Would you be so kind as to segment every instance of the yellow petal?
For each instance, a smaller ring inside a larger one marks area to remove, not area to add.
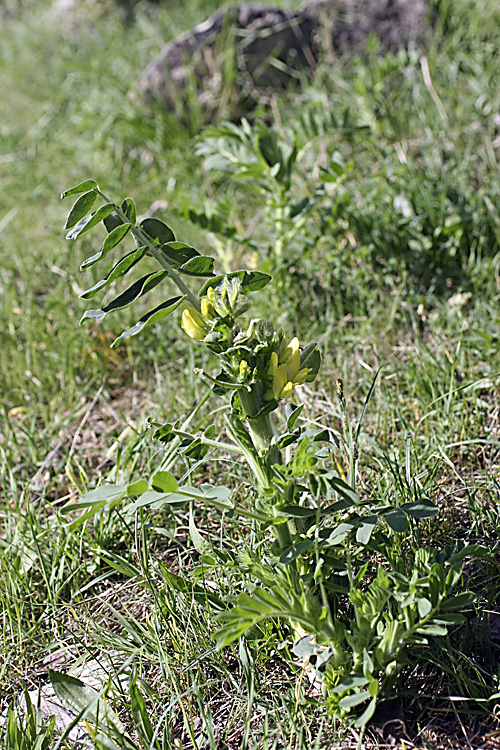
[[[205,296],[201,301],[201,311],[202,315],[209,319],[212,319],[216,317],[215,309],[211,301]]]
[[[273,391],[275,399],[279,400],[281,397],[281,393],[287,382],[286,369],[286,365],[281,365],[276,368],[274,373],[273,382]]]
[[[203,317],[193,308],[189,306],[184,306],[182,313],[181,325],[184,331],[195,341],[203,341],[206,334]]]
[[[280,363],[284,363],[288,362],[291,357],[298,351],[300,357],[299,339],[296,337],[294,337],[282,352],[280,356]]]
[[[300,349],[295,349],[286,363],[287,375],[287,379],[292,382],[300,369]]]
[[[283,399],[291,397],[293,389],[293,383],[291,382],[287,382],[283,389],[282,388],[281,397]]]
[[[293,379],[294,386],[295,385],[302,385],[306,381],[308,373],[312,371],[311,368],[304,368],[297,373]]]
[[[276,352],[272,352],[271,355],[270,362],[268,370],[268,374],[272,376],[274,376],[274,372],[275,373],[278,366],[278,356]]]

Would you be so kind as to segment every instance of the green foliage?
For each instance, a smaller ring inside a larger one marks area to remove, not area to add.
[[[50,4],[37,0],[6,15],[1,53],[2,119],[0,226],[2,331],[0,441],[0,602],[3,615],[0,697],[5,705],[19,693],[21,678],[43,681],[48,666],[64,673],[73,660],[99,655],[113,684],[103,682],[102,700],[119,715],[125,733],[112,739],[107,724],[88,726],[97,747],[230,745],[320,747],[341,745],[346,722],[364,723],[375,703],[399,695],[410,736],[417,704],[428,718],[427,695],[457,710],[467,731],[467,712],[490,712],[498,700],[494,613],[498,598],[497,390],[498,386],[498,150],[498,12],[491,4],[436,3],[436,40],[426,51],[380,55],[372,44],[366,58],[320,65],[313,81],[234,127],[215,120],[195,145],[189,137],[204,125],[194,86],[175,114],[127,96],[128,88],[166,39],[206,17],[210,8],[173,2],[152,9],[138,3],[135,24],[126,28],[110,3],[85,0],[55,25]],[[298,347],[309,387],[289,380],[276,379],[284,398],[264,399],[271,390],[270,363],[280,327],[318,345]],[[103,184],[111,178],[137,197],[139,220],[132,200],[99,199],[96,181],[87,180],[72,192],[75,208],[66,231],[79,242],[60,245],[61,208],[51,198],[84,170]],[[14,708],[15,742],[57,746],[51,727]],[[191,321],[206,343],[178,334],[182,307],[198,311],[212,287],[218,314]],[[86,273],[83,295],[98,310],[83,329],[73,327],[78,264]],[[180,290],[158,258],[164,259],[195,298]],[[249,324],[249,301],[256,317],[272,319],[270,329]],[[245,400],[246,387],[263,379],[266,389]],[[225,349],[233,323],[245,340]],[[213,648],[217,626],[229,643],[219,652]],[[344,379],[349,409],[341,386],[332,400],[332,377]],[[136,666],[126,686],[121,671],[128,661]],[[66,666],[51,665],[61,650],[69,658]],[[296,664],[315,674],[317,692]],[[141,425],[149,412],[156,439]],[[109,351],[110,329],[121,346]],[[331,723],[325,706],[342,720]],[[476,548],[483,539],[491,556]]]
[[[422,493],[415,500],[387,504],[363,498],[355,491],[361,426],[374,391],[377,375],[371,384],[355,430],[351,422],[341,380],[336,383],[342,416],[343,435],[326,428],[305,428],[298,421],[300,410],[288,405],[282,430],[270,419],[282,399],[290,398],[294,387],[316,378],[322,361],[315,343],[301,350],[295,337],[287,346],[283,333],[269,322],[254,318],[243,327],[238,321],[250,308],[240,297],[264,289],[271,278],[265,273],[243,270],[215,277],[211,270],[215,259],[209,258],[211,279],[200,288],[197,298],[180,277],[188,264],[203,261],[196,250],[187,262],[174,257],[189,246],[177,242],[171,230],[159,220],[145,219],[138,228],[123,209],[110,202],[97,186],[92,190],[105,201],[104,210],[84,215],[95,203],[87,198],[71,210],[67,224],[85,228],[113,217],[111,231],[127,222],[140,252],[133,265],[149,254],[166,270],[145,275],[107,306],[84,315],[98,319],[110,310],[125,307],[148,289],[148,283],[174,282],[183,296],[164,304],[170,311],[187,298],[192,304],[183,307],[182,328],[191,339],[204,345],[215,354],[222,371],[216,378],[200,372],[217,394],[232,393],[226,424],[231,443],[216,441],[213,425],[197,436],[182,429],[179,421],[158,427],[153,437],[199,465],[217,448],[242,455],[250,470],[249,488],[255,507],[241,509],[228,501],[231,491],[223,487],[179,485],[171,473],[159,470],[148,481],[138,480],[129,485],[105,485],[63,508],[63,513],[87,509],[70,526],[74,528],[105,507],[109,510],[125,498],[139,496],[122,510],[125,514],[168,507],[174,511],[192,500],[252,519],[275,532],[275,542],[255,565],[250,554],[245,557],[250,578],[266,585],[252,583],[235,598],[233,607],[217,616],[225,622],[218,632],[218,648],[222,648],[271,619],[289,620],[292,632],[302,632],[295,649],[315,667],[331,715],[363,728],[373,715],[379,699],[390,696],[400,671],[410,661],[412,648],[448,634],[448,629],[466,622],[460,611],[476,601],[473,592],[454,593],[462,578],[462,561],[466,556],[485,557],[482,548],[460,544],[445,550],[421,546],[419,524],[438,515],[437,506]],[[202,537],[190,511],[189,534],[204,568],[234,563],[234,555],[211,554],[211,547]],[[332,451],[344,445],[350,469],[346,480],[331,465]],[[280,156],[275,141],[257,140],[265,163]]]

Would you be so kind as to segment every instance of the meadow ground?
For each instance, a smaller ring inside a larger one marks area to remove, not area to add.
[[[333,60],[326,54],[313,79],[249,113],[249,126],[234,130],[221,125],[236,109],[237,77],[215,122],[207,123],[192,94],[175,115],[126,96],[162,43],[207,17],[217,2],[140,4],[128,23],[112,2],[82,2],[56,19],[48,1],[4,5],[0,35],[0,310],[0,586],[1,620],[0,698],[2,709],[48,681],[48,672],[96,661],[109,677],[109,698],[134,747],[183,748],[309,748],[357,746],[357,732],[329,719],[320,696],[290,652],[292,640],[284,624],[275,623],[268,638],[216,650],[211,608],[193,586],[200,586],[188,511],[124,514],[119,505],[86,519],[61,509],[102,482],[132,480],[162,467],[184,475],[190,464],[153,441],[145,419],[192,418],[192,426],[222,425],[223,400],[207,400],[207,386],[192,373],[195,365],[210,370],[214,363],[182,334],[175,314],[111,350],[112,339],[160,299],[153,289],[147,301],[96,324],[77,326],[88,304],[77,296],[99,280],[94,265],[82,274],[79,265],[96,250],[96,238],[66,243],[62,227],[69,207],[59,201],[61,191],[91,176],[116,202],[131,194],[141,215],[153,212],[202,253],[214,254],[222,270],[244,266],[272,271],[277,279],[260,298],[255,315],[267,315],[299,338],[318,341],[324,357],[319,380],[296,391],[308,420],[340,430],[342,413],[335,396],[335,380],[342,378],[351,417],[358,420],[376,373],[381,367],[362,425],[358,492],[383,503],[394,496],[404,501],[423,493],[438,505],[439,516],[422,524],[423,542],[440,546],[459,540],[484,546],[490,558],[465,564],[464,581],[477,597],[463,624],[413,653],[397,688],[397,704],[385,703],[364,740],[365,747],[499,748],[498,716],[500,630],[498,556],[500,496],[499,473],[500,120],[499,67],[500,18],[492,3],[436,2],[436,30],[425,54],[414,50],[381,56],[372,41],[363,59]],[[262,543],[253,525],[196,508],[196,521],[214,547]],[[4,748],[78,747],[77,743],[20,716],[1,735]],[[248,164],[258,164],[258,127],[268,128],[285,154],[298,145],[290,184],[280,186],[265,164],[247,175]],[[198,471],[197,480],[228,485],[244,505],[246,469],[225,456]],[[223,570],[208,584],[230,596],[232,577]],[[172,571],[190,583],[183,593],[172,588]],[[118,678],[132,669],[140,693]],[[335,458],[339,472],[346,470],[341,452]]]

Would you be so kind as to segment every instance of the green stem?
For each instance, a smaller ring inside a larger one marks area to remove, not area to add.
[[[212,440],[203,436],[200,436],[196,439],[199,439],[201,443],[208,446],[233,452],[240,454],[242,454],[242,450],[236,445],[220,441]],[[172,429],[172,433],[179,437],[184,438],[192,439],[194,437],[190,433],[181,431],[181,430]]]
[[[188,298],[193,307],[200,312],[200,302],[196,296],[189,288],[168,262],[159,249],[146,234],[129,219],[122,209],[115,205],[115,212],[124,222],[129,224],[132,232],[141,243],[146,246],[156,260],[161,265],[184,296]],[[113,202],[97,188],[96,191],[108,204]]]
[[[255,446],[260,455],[265,453],[269,447],[274,434],[273,426],[271,422],[270,413],[262,416],[254,418],[248,418],[249,429]]]

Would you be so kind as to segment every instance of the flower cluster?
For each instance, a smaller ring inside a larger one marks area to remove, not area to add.
[[[294,337],[287,346],[283,348],[279,353],[272,351],[268,370],[268,374],[272,379],[272,388],[266,395],[267,398],[273,398],[277,400],[288,398],[290,397],[294,386],[301,385],[305,382],[308,374],[312,371],[311,368],[301,368],[301,357],[298,337]]]
[[[216,289],[209,287],[200,303],[200,311],[186,304],[182,312],[182,328],[194,341],[203,342],[218,355],[223,372],[217,379],[215,390],[244,388],[250,393],[257,388],[260,394],[260,408],[276,408],[278,402],[291,396],[294,387],[304,383],[313,368],[302,367],[299,341],[296,336],[287,344],[282,330],[277,331],[270,323],[254,318],[245,330],[236,324],[236,318],[249,307],[248,302],[239,302],[240,288],[238,281],[225,279]]]

